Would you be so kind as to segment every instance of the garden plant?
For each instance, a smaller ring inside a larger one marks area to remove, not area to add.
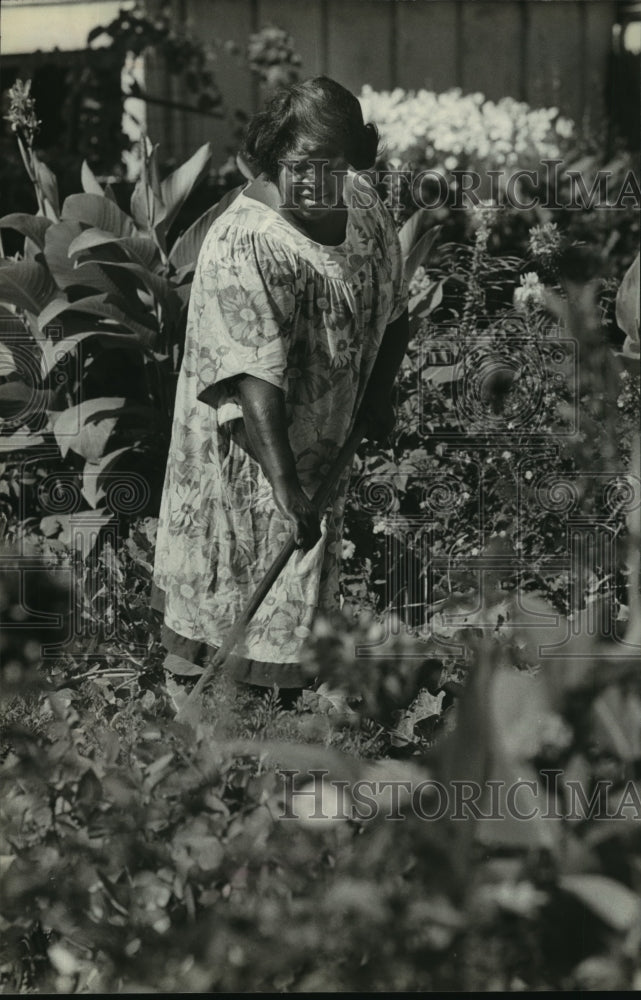
[[[155,527],[191,278],[201,241],[224,201],[180,233],[177,213],[208,167],[207,146],[162,180],[155,146],[144,139],[144,169],[126,212],[85,166],[81,192],[59,204],[54,177],[35,152],[37,122],[27,86],[15,88],[12,123],[40,210],[0,220],[25,236],[22,255],[0,259],[1,497],[5,538],[0,573],[2,696],[1,958],[2,988],[22,992],[374,991],[638,988],[641,981],[641,811],[640,532],[638,259],[624,249],[611,265],[562,218],[531,218],[519,234],[500,203],[398,218],[410,286],[411,341],[396,390],[397,426],[387,443],[362,447],[353,474],[343,555],[343,605],[333,619],[318,619],[304,654],[309,686],[292,710],[283,710],[277,690],[260,699],[218,676],[206,694],[204,721],[194,730],[174,718],[193,680],[164,673],[158,621],[149,607]],[[520,111],[526,152],[555,115]],[[429,139],[438,156],[460,157],[454,136]],[[456,96],[441,101],[479,115],[485,102]],[[512,810],[496,790],[517,783],[520,797]],[[608,224],[629,238],[629,222],[614,212]],[[502,156],[524,163],[514,144]],[[569,142],[569,123],[555,133]]]

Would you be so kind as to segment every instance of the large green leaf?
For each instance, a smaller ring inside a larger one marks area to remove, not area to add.
[[[81,271],[75,267],[73,260],[69,256],[70,245],[82,232],[79,222],[63,221],[50,227],[45,236],[44,254],[46,262],[59,288],[64,291],[75,288],[84,289],[86,295],[92,291],[116,294],[120,293],[119,285],[96,264]]]
[[[59,316],[70,312],[96,315],[108,320],[113,320],[133,333],[142,345],[152,347],[157,337],[156,331],[131,318],[126,311],[128,304],[114,299],[110,296],[104,294],[86,297],[71,303],[63,299],[54,299],[38,317],[39,326],[41,330]]]
[[[57,289],[48,268],[38,261],[24,261],[10,262],[0,258],[0,301],[10,304],[34,314],[38,315],[42,310],[55,296]]]
[[[45,439],[43,435],[34,433],[28,427],[24,427],[7,436],[0,436],[0,454],[5,454],[35,447],[39,447],[45,443]]]
[[[24,320],[17,314],[4,307],[0,307],[0,377],[5,378],[16,372],[25,373],[25,347],[28,352],[28,358],[32,355],[33,345],[29,337]]]
[[[240,185],[228,193],[215,205],[210,208],[191,225],[175,242],[169,254],[169,259],[176,269],[193,270],[206,235],[211,226],[215,221],[233,202],[243,189],[244,185]]]
[[[436,226],[423,234],[410,248],[407,253],[403,252],[404,262],[404,271],[407,281],[410,281],[417,269],[425,263],[434,244],[441,230],[442,226]]]
[[[638,925],[641,917],[641,901],[638,895],[622,884],[608,877],[597,874],[564,875],[560,880],[560,885],[563,890],[576,898],[608,925],[618,931],[623,933]]]
[[[131,443],[153,434],[158,415],[152,408],[130,401],[123,397],[101,397],[85,401],[62,412],[50,415],[53,427],[53,433],[64,457],[70,449],[89,462],[97,463],[114,443],[112,439],[117,426],[121,435],[128,438]]]
[[[404,223],[400,229],[398,234],[402,252],[405,259],[429,228],[431,216],[427,209],[420,208]]]
[[[63,291],[72,286],[82,284],[83,282],[90,283],[92,275],[87,273],[82,277],[75,273],[74,263],[69,257],[69,247],[73,239],[83,231],[80,224],[76,222],[64,221],[51,226],[45,235],[44,246],[44,254],[47,265],[59,288]]]
[[[118,205],[118,201],[111,184],[107,183],[104,189],[104,197],[111,201],[116,205]]]
[[[442,302],[445,279],[440,279],[442,280],[430,282],[428,286],[410,299],[408,307],[410,315],[420,318],[425,318]]]
[[[104,230],[120,237],[135,235],[136,230],[132,219],[113,202],[101,195],[82,193],[68,196],[63,204],[62,219],[66,221],[73,221]]]
[[[40,250],[44,250],[45,235],[47,230],[52,224],[52,220],[43,216],[38,216],[25,213],[12,213],[0,219],[0,228],[10,228],[15,230],[36,244]]]
[[[155,269],[161,264],[161,260],[158,249],[151,239],[143,236],[123,237],[117,237],[103,230],[92,228],[83,231],[70,243],[68,254],[72,256],[106,245],[114,246],[123,251],[123,254],[133,262],[151,269]]]
[[[457,363],[452,365],[432,366],[427,367],[423,370],[422,377],[425,381],[428,381],[435,385],[448,384],[456,382],[462,378],[465,372],[464,367],[462,363]]]
[[[28,237],[25,237],[23,251],[23,259],[29,261],[37,261],[42,252],[39,246],[32,240]]]
[[[166,209],[163,201],[157,161],[157,146],[153,146],[145,136],[144,141],[144,154],[142,162],[142,173],[134,188],[130,204],[130,211],[139,229],[145,233],[157,228],[164,219],[166,214]]]
[[[91,507],[96,509],[105,495],[103,484],[105,476],[118,463],[120,458],[133,450],[131,444],[107,453],[97,462],[86,462],[83,471],[83,482],[82,493]]]
[[[161,183],[161,195],[167,212],[162,224],[167,232],[178,212],[193,189],[201,180],[207,171],[211,155],[211,146],[209,141],[202,146],[184,163],[180,166]]]
[[[0,341],[4,340],[15,343],[17,337],[24,337],[26,333],[26,328],[25,323],[18,313],[13,312],[7,307],[0,306]]]
[[[180,300],[183,308],[184,308],[188,305],[192,286],[191,282],[189,282],[177,286],[173,285],[175,293]]]
[[[159,197],[148,187],[141,177],[137,182],[131,197],[130,207],[136,225],[141,232],[148,232],[159,227],[164,218],[165,209]]]
[[[171,308],[171,298],[174,294],[174,289],[172,284],[169,280],[138,264],[127,261],[100,261],[101,265],[107,268],[113,267],[120,269],[133,276],[154,298],[158,304],[167,309]],[[82,260],[79,264],[79,269],[87,265]]]
[[[48,408],[51,402],[52,393],[48,390],[37,388],[21,379],[16,379],[0,384],[0,418],[7,419],[15,419],[19,414],[24,414],[23,419],[27,419],[27,412],[38,412]]]
[[[627,762],[638,760],[641,755],[641,732],[640,703],[637,695],[631,692],[624,695],[619,687],[611,686],[599,695],[593,703],[594,723],[594,737],[601,751],[605,751]]]
[[[105,196],[102,188],[86,160],[82,162],[81,173],[81,181],[84,192],[89,194],[93,194],[101,197]]]
[[[420,329],[422,320],[428,317],[441,303],[443,299],[443,290],[445,279],[430,283],[428,288],[414,296],[410,300],[409,307],[410,325],[409,323],[410,336],[414,337]]]
[[[35,169],[38,184],[45,197],[45,210],[48,217],[53,221],[57,221],[60,215],[58,184],[55,176],[46,164],[39,160],[35,153],[32,153],[32,159]]]
[[[75,549],[84,556],[88,556],[97,543],[102,528],[112,520],[114,516],[110,511],[100,510],[76,511],[72,514],[54,514],[41,519],[39,528],[46,537],[51,537],[55,536],[57,540]]]
[[[42,353],[42,374],[45,379],[57,364],[64,360],[66,356],[75,352],[81,343],[87,340],[92,340],[98,342],[102,348],[107,348],[140,350],[140,344],[137,338],[128,333],[105,330],[90,330],[74,334],[57,341],[43,341],[40,345]]]
[[[18,370],[18,366],[15,360],[13,352],[9,346],[0,342],[0,378],[5,378]]]

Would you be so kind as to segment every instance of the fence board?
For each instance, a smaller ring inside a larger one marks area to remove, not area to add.
[[[606,114],[608,96],[607,89],[607,80],[608,64],[612,43],[612,26],[616,20],[616,3],[611,0],[600,0],[586,4],[585,52],[583,71],[584,89],[584,114],[588,123],[595,126],[601,125]]]
[[[462,72],[461,86],[465,92],[482,91],[489,99],[496,100],[507,95],[518,97],[520,89],[520,57],[521,13],[519,2],[484,1],[462,4],[461,68]]]
[[[164,158],[168,145],[173,141],[172,119],[166,109],[151,103],[145,106],[145,129],[151,140],[161,144],[161,156]],[[144,70],[145,88],[149,94],[167,99],[168,95],[167,75],[164,62],[153,51],[145,57]]]
[[[425,88],[440,91],[457,85],[456,72],[457,19],[456,4],[448,0],[415,0],[415,2],[398,2],[396,14],[397,22],[396,76],[398,85],[407,89]]]
[[[466,91],[481,91],[494,100],[506,95],[529,101],[534,106],[558,105],[566,114],[580,118],[585,110],[596,121],[603,110],[611,27],[616,15],[616,0],[185,0],[188,19],[195,33],[205,39],[232,39],[244,46],[251,31],[272,22],[289,31],[303,59],[303,76],[326,72],[358,93],[365,82],[380,90],[397,85],[411,90],[425,87],[439,91],[459,85]],[[164,148],[181,157],[207,139],[213,139],[215,161],[221,163],[235,143],[229,124],[184,113],[153,113],[164,122]],[[227,109],[253,110],[257,89],[246,66],[222,52],[215,68]]]
[[[564,0],[528,3],[529,27],[527,40],[528,60],[527,101],[534,106],[557,106],[573,118],[581,117],[581,79],[587,68],[583,65],[582,43],[582,16],[580,3]]]
[[[303,77],[320,75],[324,72],[323,63],[322,18],[320,0],[259,0],[259,26],[263,27],[271,23],[289,32],[293,38],[296,50],[302,59],[301,73]]]
[[[237,147],[229,117],[237,108],[246,113],[252,113],[254,102],[254,86],[251,75],[241,59],[226,52],[221,48],[217,53],[217,59],[214,65],[214,74],[223,96],[226,117],[222,119],[212,118],[195,114],[186,114],[188,141],[182,155],[189,154],[205,141],[212,141],[214,162],[220,166]],[[232,41],[244,48],[253,29],[252,6],[249,2],[234,0],[188,0],[186,5],[187,15],[187,27],[195,36],[205,40]]]
[[[326,0],[328,7],[328,75],[358,93],[365,82],[377,89],[389,89],[392,78],[391,68],[392,56],[391,50],[393,9],[390,0]]]

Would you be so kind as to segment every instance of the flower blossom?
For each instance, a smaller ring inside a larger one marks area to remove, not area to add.
[[[19,78],[9,90],[10,105],[8,113],[5,117],[14,133],[22,134],[28,143],[32,141],[41,123],[38,119],[35,112],[35,102],[30,93],[31,83],[30,79],[25,85]]]
[[[545,286],[541,283],[537,274],[532,271],[520,276],[520,287],[515,288],[513,300],[515,308],[523,311],[532,306],[544,305],[545,299]]]
[[[376,122],[385,145],[387,157],[442,171],[449,171],[467,166],[488,170],[514,167],[537,168],[544,158],[558,158],[562,153],[563,145],[573,137],[574,126],[572,121],[559,115],[558,108],[532,108],[527,104],[506,96],[497,102],[488,100],[480,93],[464,95],[458,87],[438,94],[429,90],[406,91],[401,88],[377,92],[368,84],[362,88],[360,99],[365,119]]]
[[[557,256],[560,252],[562,245],[562,236],[556,223],[548,222],[541,226],[532,227],[529,232],[529,249],[534,257],[547,261]]]

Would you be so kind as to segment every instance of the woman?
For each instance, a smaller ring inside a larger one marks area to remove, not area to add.
[[[171,653],[194,662],[220,643],[293,529],[299,547],[250,624],[244,645],[233,659],[232,675],[239,681],[288,689],[300,687],[299,651],[317,612],[337,606],[343,511],[350,470],[342,476],[334,500],[320,518],[309,501],[349,433],[359,411],[368,417],[369,437],[385,436],[394,424],[390,393],[408,341],[406,294],[399,243],[390,216],[360,171],[374,166],[378,142],[376,127],[364,124],[358,99],[335,81],[320,76],[277,93],[266,108],[251,120],[243,153],[255,176],[210,228],[198,260],[190,302],[184,360],[179,377],[170,451],[160,514],[154,582],[165,594],[163,641]]]

